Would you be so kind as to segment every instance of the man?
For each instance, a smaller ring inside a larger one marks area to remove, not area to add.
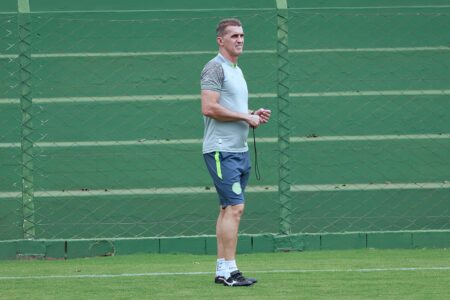
[[[224,19],[218,25],[216,31],[217,35],[216,39],[219,49],[219,54],[206,64],[201,74],[201,99],[205,125],[203,145],[203,155],[209,172],[213,180],[220,202],[219,214],[216,225],[217,249],[217,261],[215,283],[222,283],[227,286],[249,286],[255,283],[257,279],[244,277],[237,267],[235,259],[238,231],[240,220],[244,210],[244,192],[250,173],[250,161],[247,142],[249,127],[255,128],[269,120],[272,111],[261,108],[255,111],[248,111],[248,92],[246,82],[241,70],[237,65],[238,57],[243,53],[244,37],[244,32],[240,21],[236,19]]]

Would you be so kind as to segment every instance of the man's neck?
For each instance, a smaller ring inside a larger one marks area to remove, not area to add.
[[[232,63],[236,65],[238,60],[238,57],[237,56],[233,56],[229,55],[226,51],[223,51],[219,50],[220,54],[226,59]]]

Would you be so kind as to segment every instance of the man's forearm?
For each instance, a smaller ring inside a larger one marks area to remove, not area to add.
[[[250,118],[250,114],[248,114],[237,112],[232,111],[228,109],[217,103],[213,105],[211,105],[208,107],[207,111],[204,112],[204,115],[215,119],[219,121],[225,122],[240,121],[246,121]]]

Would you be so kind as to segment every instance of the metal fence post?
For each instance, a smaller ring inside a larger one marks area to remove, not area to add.
[[[20,80],[19,86],[20,90],[20,103],[22,119],[21,130],[22,191],[23,235],[24,239],[35,239],[35,223],[34,216],[35,212],[34,203],[34,189],[33,185],[34,181],[33,166],[33,144],[31,136],[33,131],[32,120],[32,98],[31,94],[32,90],[31,81],[32,74],[30,69],[31,61],[31,18],[28,0],[18,0],[18,23],[19,45],[19,62],[20,68],[19,72]]]
[[[289,154],[290,139],[289,114],[289,64],[288,41],[288,15],[287,0],[276,0],[277,10],[277,49],[278,71],[277,97],[278,101],[278,137],[279,159],[279,180],[278,184],[279,192],[280,214],[280,228],[279,233],[283,235],[287,235],[291,233],[291,227],[292,223],[291,216],[291,206],[290,177]]]

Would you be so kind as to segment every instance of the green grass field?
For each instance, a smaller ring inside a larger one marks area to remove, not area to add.
[[[238,256],[238,265],[247,275],[256,277],[260,281],[252,287],[231,288],[213,284],[215,256],[175,254],[171,255],[151,254],[51,261],[36,260],[0,261],[0,299],[220,299],[374,299],[447,299],[450,294],[450,249],[435,249],[433,250],[359,250],[251,254]]]

